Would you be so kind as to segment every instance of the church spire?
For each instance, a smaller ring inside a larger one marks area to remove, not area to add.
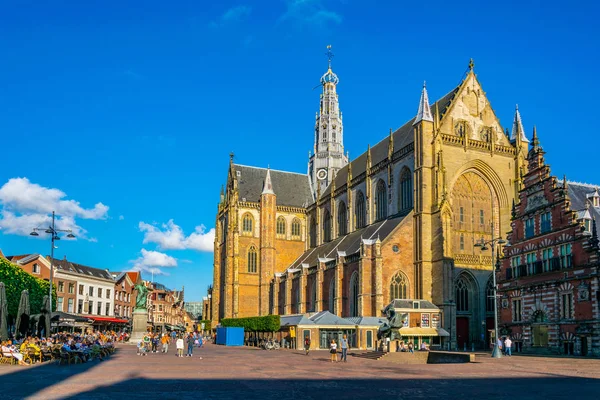
[[[338,76],[333,72],[331,63],[333,56],[330,44],[327,48],[328,69],[321,78],[322,92],[320,96],[320,105],[315,124],[314,146],[313,155],[309,157],[309,173],[312,187],[313,195],[317,195],[317,185],[322,192],[329,186],[336,173],[348,163],[348,157],[344,154],[342,114],[339,107],[339,101],[337,92]]]
[[[520,141],[527,143],[530,141],[526,138],[522,122],[520,113],[517,104],[516,106],[515,112],[510,140],[516,141],[518,137]]]
[[[269,194],[274,194],[271,178],[270,172],[270,168],[268,168],[267,171],[266,177],[264,183],[262,194],[262,195]]]
[[[427,90],[426,88],[426,84],[424,81],[419,103],[418,110],[413,126],[421,121],[426,121],[433,122],[433,119],[429,103]]]

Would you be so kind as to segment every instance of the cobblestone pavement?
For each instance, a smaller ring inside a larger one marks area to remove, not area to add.
[[[70,366],[49,364],[27,367],[0,365],[0,399],[53,399],[57,398],[108,399],[128,398],[139,399],[283,399],[316,399],[325,398],[382,399],[430,398],[455,399],[555,399],[571,397],[578,399],[600,399],[600,360],[594,359],[530,357],[520,356],[507,357],[497,360],[485,355],[478,357],[476,363],[444,365],[402,365],[353,357],[349,357],[347,363],[330,363],[327,351],[313,351],[308,357],[295,350],[266,351],[252,348],[228,348],[212,344],[196,350],[193,358],[176,358],[172,349],[169,354],[150,354],[146,357],[136,356],[135,346],[120,345],[117,352],[108,360]]]

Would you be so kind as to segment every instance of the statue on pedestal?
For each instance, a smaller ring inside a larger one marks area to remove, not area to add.
[[[146,310],[147,308],[147,302],[148,288],[142,283],[138,283],[138,284],[134,286],[134,290],[137,290],[137,293],[135,310]]]

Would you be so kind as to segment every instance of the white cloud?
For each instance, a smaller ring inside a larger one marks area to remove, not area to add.
[[[177,267],[177,260],[167,254],[156,251],[150,251],[145,249],[141,249],[140,255],[137,259],[130,261],[133,265],[132,269],[138,271],[147,272],[162,275],[169,275],[159,268],[170,268]]]
[[[87,231],[77,224],[76,218],[98,220],[107,218],[109,207],[101,203],[95,204],[93,208],[83,208],[78,201],[65,199],[67,193],[55,188],[47,188],[31,182],[26,178],[12,178],[0,188],[0,228],[5,234],[28,235],[34,227],[43,227],[50,223],[52,210],[57,213],[57,229],[70,229],[77,237],[93,241],[96,239],[88,239],[86,235]]]
[[[161,227],[157,227],[156,224],[150,224],[143,222],[139,222],[139,228],[144,234],[143,244],[152,243],[156,243],[160,249],[167,250],[182,250],[189,249],[204,252],[212,252],[214,247],[215,230],[214,228],[207,231],[204,225],[195,226],[195,231],[186,237],[180,226],[176,225],[171,218],[166,224],[162,224]]]
[[[286,11],[279,17],[279,22],[294,22],[300,25],[314,25],[323,26],[327,24],[332,24],[339,25],[343,19],[342,15],[334,11],[332,11],[325,6],[323,0],[286,0]]]
[[[226,24],[236,23],[249,16],[251,12],[252,8],[249,6],[244,5],[240,5],[228,9],[216,20],[211,22],[210,25],[212,27],[218,27],[222,26]]]
[[[126,218],[122,215],[121,215],[117,218],[121,221],[125,219]]]

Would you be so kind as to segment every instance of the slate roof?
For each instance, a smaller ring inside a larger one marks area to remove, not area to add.
[[[435,305],[427,300],[413,299],[396,299],[392,302],[394,308],[399,309],[413,309],[413,303],[417,302],[421,303],[419,309],[440,309]]]
[[[349,321],[334,314],[328,311],[324,311],[311,315],[308,319],[313,322],[317,325],[328,325],[349,326],[354,326],[354,324]]]
[[[396,151],[414,142],[413,124],[416,117],[413,117],[407,122],[395,131],[393,133],[394,150]],[[389,134],[371,148],[371,165],[374,166],[387,158],[389,150]],[[441,119],[448,109],[460,87],[459,85],[440,99],[431,104],[431,111],[435,120],[436,117],[436,103]],[[350,162],[352,170],[352,176],[355,178],[366,171],[367,151],[366,151]],[[348,175],[348,165],[339,170],[335,178],[335,187],[338,188],[346,184]],[[321,198],[331,194],[332,185],[329,185],[322,194]]]
[[[347,256],[358,252],[360,248],[361,239],[367,239],[374,240],[378,238],[382,241],[395,229],[407,215],[400,215],[372,224],[331,241],[306,251],[299,257],[294,262],[289,268],[298,268],[305,263],[311,266],[317,265],[319,257],[330,258],[335,258],[337,250],[344,252]]]
[[[58,269],[63,271],[77,274],[88,277],[99,278],[109,280],[115,280],[111,274],[108,270],[104,270],[87,266],[80,264],[74,263],[64,259],[53,259],[52,264]]]
[[[271,169],[270,174],[274,192],[277,197],[275,202],[279,205],[298,207],[306,207],[314,202],[307,174],[303,174],[280,171]],[[248,202],[259,202],[268,169],[237,164],[232,164],[238,179],[239,200],[243,201],[244,197]]]
[[[354,324],[354,325],[365,326],[380,326],[387,322],[387,319],[384,317],[378,317],[365,316],[361,317],[352,317],[344,318],[348,321]]]
[[[587,198],[589,194],[590,195],[594,193],[596,189],[600,190],[600,186],[589,184],[573,182],[568,182],[568,194],[571,201],[571,206],[572,210],[578,211],[582,211],[586,209],[586,203],[590,203]],[[591,217],[596,219],[598,224],[600,221],[600,207],[593,207],[591,203],[588,210]],[[562,182],[560,184],[562,187]]]
[[[294,315],[284,315],[280,316],[280,327],[286,326],[309,325],[315,325],[314,321],[309,320],[307,316],[303,314],[296,314]]]

